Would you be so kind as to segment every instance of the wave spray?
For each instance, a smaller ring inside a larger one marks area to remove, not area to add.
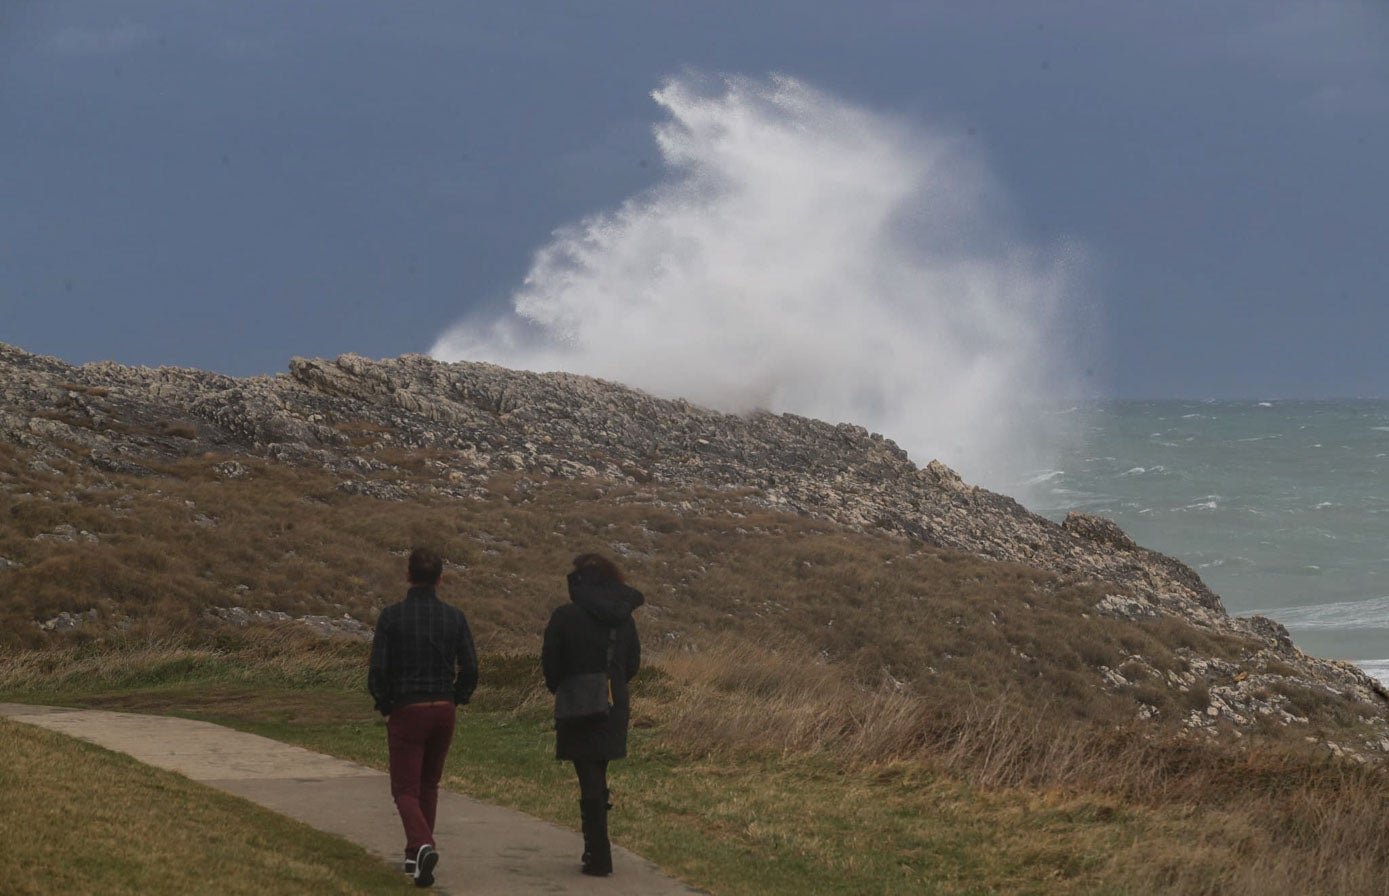
[[[919,464],[938,457],[971,481],[1016,494],[1027,475],[1052,462],[1058,416],[1049,412],[1072,393],[1062,324],[1069,281],[1066,251],[1047,257],[1010,239],[998,219],[1001,202],[986,171],[953,141],[838,100],[791,78],[724,78],[705,90],[691,79],[673,79],[652,94],[670,117],[654,129],[666,171],[663,181],[612,210],[561,229],[539,253],[506,315],[464,320],[442,335],[430,352],[441,360],[484,360],[516,368],[589,374],[732,413],[761,409],[857,423],[895,439]]]

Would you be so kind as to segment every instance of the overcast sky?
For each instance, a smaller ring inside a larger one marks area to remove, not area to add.
[[[1389,397],[1389,2],[1178,1],[825,2],[294,2],[279,0],[5,0],[0,7],[0,341],[70,360],[194,366],[239,375],[282,371],[290,357],[423,352],[470,310],[505,308],[555,229],[618,206],[664,177],[652,130],[669,116],[650,97],[671,76],[786,74],[856,107],[955,139],[992,174],[1011,229],[1030,246],[1083,246],[1084,273],[1073,286],[1098,335],[1090,388],[1098,394],[1139,397]]]

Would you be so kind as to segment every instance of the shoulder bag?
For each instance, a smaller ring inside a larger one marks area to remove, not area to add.
[[[612,706],[612,689],[608,673],[613,659],[617,634],[616,628],[610,629],[604,672],[570,674],[561,680],[555,694],[554,719],[563,722],[595,722],[607,719]]]

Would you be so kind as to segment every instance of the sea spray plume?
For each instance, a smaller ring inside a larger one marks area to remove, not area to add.
[[[486,360],[513,367],[594,375],[728,411],[767,409],[862,424],[894,438],[921,464],[937,456],[972,480],[1007,490],[1051,459],[1041,412],[1070,390],[1056,338],[1066,278],[1064,259],[1047,263],[1005,238],[991,211],[998,198],[983,167],[962,155],[955,143],[839,101],[788,77],[723,79],[715,92],[702,91],[689,79],[672,79],[652,95],[671,117],[654,131],[668,174],[662,183],[607,212],[562,229],[538,252],[510,313],[498,320],[465,320],[439,339],[431,353],[442,360]]]

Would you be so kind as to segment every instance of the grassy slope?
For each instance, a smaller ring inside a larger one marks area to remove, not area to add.
[[[340,494],[328,473],[249,461],[250,479],[221,482],[211,471],[215,459],[184,460],[154,479],[30,474],[13,451],[0,450],[0,471],[36,480],[28,494],[0,493],[0,555],[19,566],[0,565],[0,645],[59,646],[90,635],[45,635],[31,622],[59,612],[97,610],[107,623],[122,618],[138,638],[184,637],[210,606],[227,605],[373,619],[378,608],[400,597],[404,549],[421,539],[437,545],[452,564],[447,586],[467,609],[482,650],[530,650],[562,590],[569,557],[586,548],[617,549],[632,578],[648,594],[642,629],[649,648],[699,652],[739,643],[782,644],[826,658],[866,686],[889,680],[951,700],[1015,692],[1031,705],[1046,703],[1060,716],[1109,721],[1134,717],[1141,702],[1170,720],[1204,706],[1203,694],[1181,695],[1167,685],[1167,675],[1186,669],[1185,650],[1242,662],[1254,645],[1196,630],[1173,619],[1129,624],[1089,611],[1109,589],[1055,578],[1028,568],[925,548],[903,539],[851,533],[825,523],[757,510],[739,492],[693,493],[607,483],[498,477],[479,499],[388,502]],[[1312,695],[1290,692],[1291,711],[1331,727],[1355,721]],[[1137,684],[1117,698],[1098,689],[1101,666],[1127,673]],[[100,540],[69,542],[46,537],[62,524],[86,530]],[[1149,669],[1130,668],[1134,656],[1144,657]],[[427,456],[403,460],[426,466]]]
[[[55,893],[152,894],[215,892],[222,894],[334,894],[397,893],[403,890],[401,876],[380,860],[349,843],[169,773],[145,767],[124,756],[38,728],[0,719],[0,862],[5,874],[1,890],[14,896]]]

